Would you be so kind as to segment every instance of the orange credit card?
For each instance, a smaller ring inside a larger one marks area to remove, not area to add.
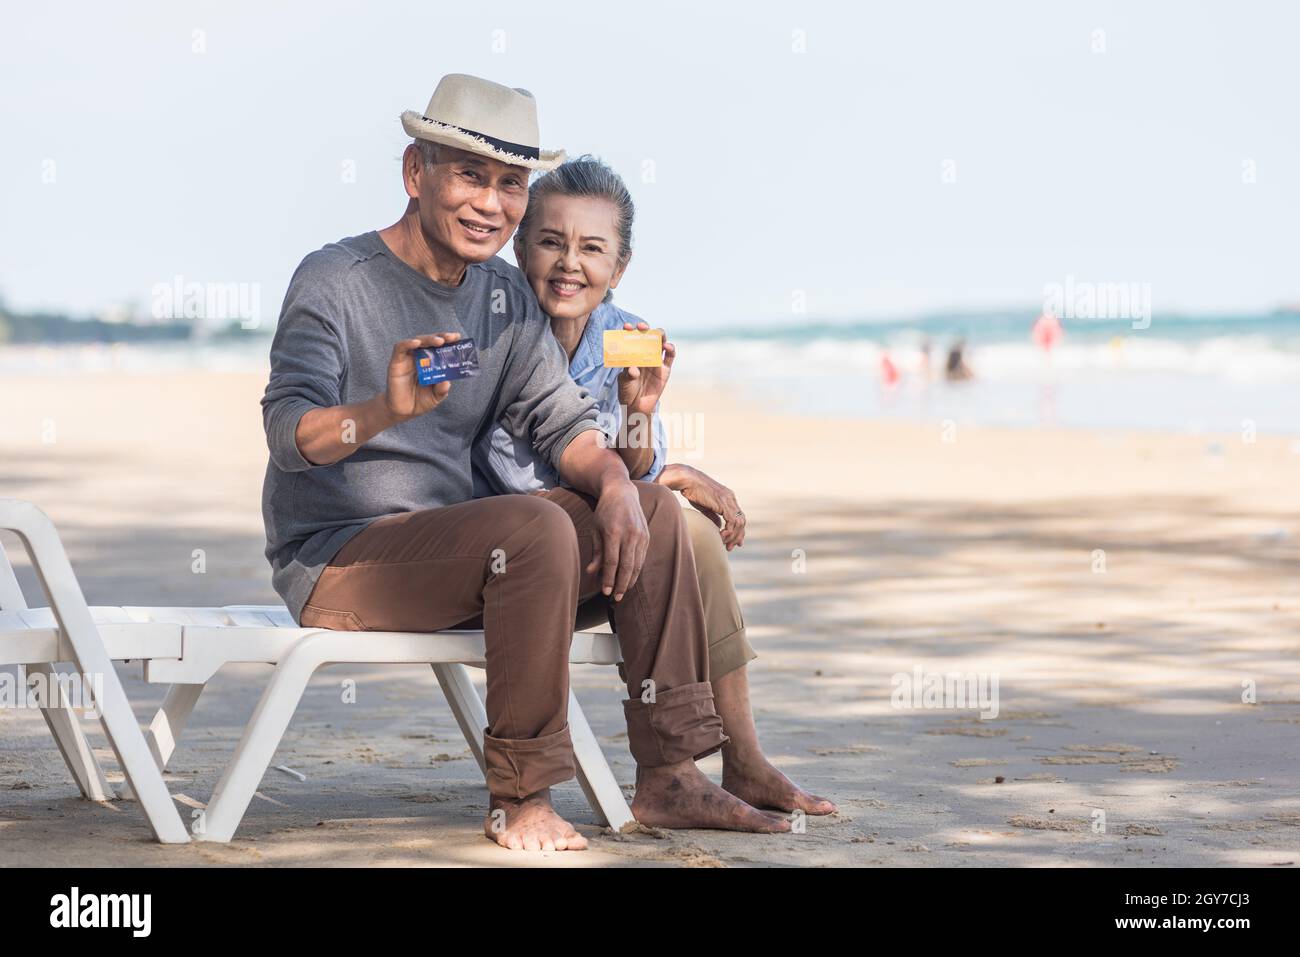
[[[603,342],[604,367],[661,367],[663,363],[663,343],[660,332],[654,331],[605,330]]]

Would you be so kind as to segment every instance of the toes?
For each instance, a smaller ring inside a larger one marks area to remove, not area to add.
[[[754,830],[769,833],[783,833],[791,830],[791,825],[789,820],[785,818],[759,811],[752,818]]]
[[[741,829],[763,833],[769,833],[786,831],[790,829],[789,823],[784,817],[753,807],[740,798],[735,798],[736,804],[735,812],[738,823]]]
[[[837,809],[835,804],[827,799],[798,789],[794,797],[796,806],[808,814],[819,816],[834,813]]]
[[[500,823],[494,818],[486,819],[484,830],[487,837],[503,848],[514,850],[540,851],[583,850],[587,848],[587,840],[571,825],[548,808],[543,809],[527,809],[512,820]]]
[[[568,850],[585,850],[588,842],[577,832],[573,830],[567,831],[569,832],[556,835],[554,839],[554,849],[559,851]]]

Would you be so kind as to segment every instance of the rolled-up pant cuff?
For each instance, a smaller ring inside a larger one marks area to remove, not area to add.
[[[741,667],[758,656],[749,642],[744,627],[709,646],[710,667],[709,677],[712,682]]]
[[[656,767],[704,757],[721,749],[730,740],[722,731],[722,720],[715,710],[711,685],[708,681],[689,684],[658,693],[652,703],[633,698],[623,702],[628,731],[629,748],[638,765],[644,767]]]
[[[562,729],[552,734],[529,739],[506,739],[493,737],[484,730],[484,743],[485,775],[490,793],[495,796],[519,799],[572,778],[575,770],[568,723]]]

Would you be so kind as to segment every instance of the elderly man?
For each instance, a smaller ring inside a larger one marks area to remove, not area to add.
[[[494,255],[506,244],[526,208],[529,170],[556,167],[565,154],[540,150],[533,96],[471,76],[443,77],[424,114],[403,113],[404,128],[415,140],[402,157],[402,178],[409,201],[401,218],[388,228],[341,240],[306,256],[289,285],[271,352],[271,377],[261,405],[270,450],[262,505],[275,587],[302,625],[348,630],[433,631],[479,621],[486,635],[487,715],[485,750],[490,803],[484,833],[505,848],[581,850],[587,843],[551,806],[548,788],[574,775],[567,721],[568,653],[579,601],[609,595],[630,697],[624,703],[630,748],[638,766],[633,813],[641,822],[666,827],[709,827],[768,832],[789,830],[786,820],[757,810],[709,781],[693,764],[727,742],[713,703],[702,605],[681,509],[663,486],[630,481],[620,455],[602,446],[593,400],[568,377],[565,358],[521,273]],[[499,421],[532,444],[573,489],[473,500],[471,448],[483,429]],[[412,351],[472,337],[478,346],[479,374],[453,383],[417,385]]]

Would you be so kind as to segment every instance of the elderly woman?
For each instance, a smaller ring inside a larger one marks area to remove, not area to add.
[[[695,467],[665,462],[666,440],[658,405],[668,383],[677,348],[664,337],[662,368],[604,368],[602,338],[605,330],[648,329],[647,323],[611,304],[612,296],[630,261],[634,204],[622,179],[605,164],[586,156],[566,163],[534,182],[514,242],[516,257],[551,324],[551,330],[568,357],[570,376],[593,395],[632,479],[657,483],[678,491],[694,508],[685,510],[707,624],[710,680],[728,744],[723,747],[723,788],[754,807],[821,815],[835,811],[832,802],[803,791],[767,761],[761,750],[750,707],[746,665],[756,656],[749,645],[726,554],[744,543],[745,518],[731,491]],[[475,450],[475,479],[481,494],[531,493],[555,487],[559,475],[528,446],[498,425],[482,437]],[[607,599],[600,595],[579,608],[579,627],[586,627],[605,619]],[[634,801],[632,811],[642,823],[672,826],[670,820],[643,820]]]

